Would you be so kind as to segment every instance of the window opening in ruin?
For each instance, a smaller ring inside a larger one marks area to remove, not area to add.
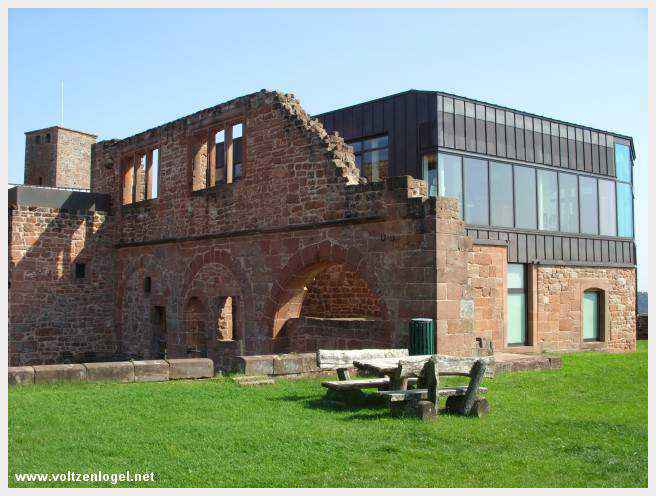
[[[152,284],[151,277],[147,276],[144,280],[144,292],[149,293],[151,292],[151,286]]]
[[[167,338],[166,315],[165,307],[159,306],[154,306],[152,315],[153,331],[153,355],[157,358],[162,359],[166,358],[167,350]]]
[[[134,174],[134,170],[133,157],[129,156],[124,159],[122,167],[123,171],[122,175],[123,189],[123,204],[129,204],[133,203]]]
[[[75,267],[75,275],[76,279],[80,279],[85,278],[86,272],[86,267],[85,263],[76,262]]]
[[[217,340],[234,340],[234,298],[231,296],[220,298],[219,307],[219,312],[217,324]]]

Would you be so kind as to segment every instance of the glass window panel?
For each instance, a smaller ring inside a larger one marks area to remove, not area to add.
[[[560,206],[559,210],[560,216],[560,230],[566,232],[577,233],[579,229],[578,222],[578,213],[579,209],[578,196],[578,183],[576,175],[563,173],[559,173],[559,196]]]
[[[363,145],[365,150],[387,147],[388,145],[388,136],[387,135],[365,140]]]
[[[362,148],[362,142],[360,141],[356,141],[349,144],[353,147],[355,153],[357,153],[361,152]]]
[[[526,314],[526,293],[508,293],[508,300],[507,344],[512,345],[522,345],[526,343],[526,333],[527,329]]]
[[[598,340],[600,336],[599,327],[599,292],[595,291],[585,291],[583,295],[583,340]]]
[[[490,175],[491,225],[503,227],[514,227],[513,208],[512,168],[510,164],[490,162]]]
[[[383,149],[366,152],[363,155],[362,165],[364,176],[368,178],[371,181],[375,182],[386,176],[388,157],[387,148]]]
[[[454,111],[454,103],[452,98],[446,97],[444,99],[444,112],[449,113],[453,113]]]
[[[627,145],[616,143],[615,149],[616,176],[620,181],[631,182],[631,164],[630,151]]]
[[[465,199],[464,218],[467,223],[474,224],[488,224],[488,189],[487,162],[483,160],[468,158],[464,158]]]
[[[508,289],[523,289],[525,286],[525,269],[524,264],[517,264],[509,263],[507,266],[507,285]]]
[[[615,189],[613,181],[599,179],[599,207],[600,211],[599,222],[600,222],[599,231],[601,235],[612,236],[616,236],[616,206]]]
[[[633,201],[631,185],[626,183],[617,183],[617,213],[618,221],[617,226],[618,236],[627,237],[633,237]]]
[[[423,178],[427,183],[428,195],[433,197],[437,197],[437,161],[435,153],[431,153],[423,155],[422,160],[422,168]]]
[[[580,221],[581,233],[588,234],[598,234],[598,209],[597,186],[597,180],[594,178],[582,176],[579,179],[580,216]]]
[[[527,167],[514,166],[515,179],[514,184],[515,208],[515,227],[519,228],[536,229],[536,190],[535,169]]]
[[[462,172],[461,157],[453,155],[439,153],[438,156],[438,192],[439,196],[453,197],[459,199],[461,218],[462,216]]]
[[[538,197],[538,228],[542,230],[558,230],[558,197],[557,176],[555,172],[540,170],[538,172],[538,183],[537,187]]]
[[[464,102],[461,100],[455,100],[454,105],[454,113],[457,115],[464,115]]]

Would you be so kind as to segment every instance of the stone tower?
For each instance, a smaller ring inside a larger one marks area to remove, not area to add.
[[[96,142],[97,135],[69,129],[58,126],[54,126],[44,129],[26,132],[24,185],[29,185],[70,188],[90,189],[91,146]]]

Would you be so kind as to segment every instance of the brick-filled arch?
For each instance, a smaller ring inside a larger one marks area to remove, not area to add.
[[[287,264],[280,272],[280,279],[273,285],[265,314],[266,324],[270,326],[271,336],[275,339],[287,322],[300,316],[307,285],[314,280],[317,275],[332,267],[342,267],[349,272],[354,273],[365,282],[372,294],[377,298],[379,306],[379,320],[381,342],[389,342],[391,337],[391,323],[386,303],[380,289],[378,278],[372,268],[367,263],[363,253],[353,247],[348,249],[328,241],[305,247],[291,258]]]

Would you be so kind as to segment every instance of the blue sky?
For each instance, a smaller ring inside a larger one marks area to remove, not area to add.
[[[309,113],[318,113],[412,88],[429,90],[438,89],[534,113],[634,136],[637,154],[636,223],[640,289],[648,288],[647,151],[647,10],[183,10],[69,10],[10,9],[9,22],[9,182],[23,182],[24,132],[59,123],[59,80],[65,80],[65,126],[98,134],[100,139],[124,137],[240,95],[266,88],[295,93]]]

